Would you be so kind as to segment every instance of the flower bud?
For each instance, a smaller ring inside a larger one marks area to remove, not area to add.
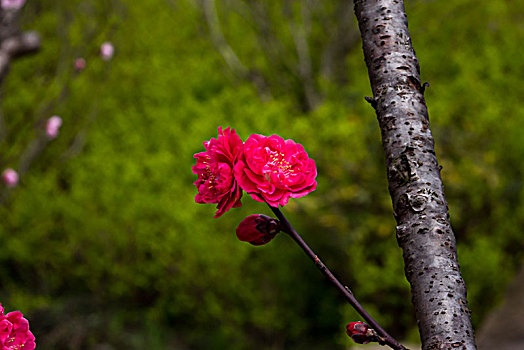
[[[262,245],[271,241],[280,230],[280,222],[277,220],[262,214],[255,214],[247,217],[240,223],[236,230],[236,234],[239,240],[247,242],[253,245]]]
[[[376,338],[376,334],[374,330],[370,328],[366,323],[359,321],[357,322],[351,322],[346,325],[346,330],[347,334],[351,337],[354,342],[358,344],[366,344],[372,341]]]
[[[105,42],[101,45],[100,50],[101,58],[106,61],[112,60],[111,59],[114,53],[114,47],[112,43],[108,42]]]
[[[6,186],[10,188],[16,187],[19,181],[19,177],[18,173],[14,170],[10,168],[6,168],[2,173],[2,179]]]
[[[17,10],[21,8],[24,4],[26,0],[1,0],[1,8],[5,10]]]
[[[84,58],[80,57],[78,58],[76,58],[74,63],[74,67],[77,72],[79,72],[85,69],[86,65],[86,61]]]
[[[49,139],[53,139],[57,137],[59,133],[59,129],[62,125],[62,121],[61,117],[57,116],[52,116],[47,120],[46,127],[46,134]]]

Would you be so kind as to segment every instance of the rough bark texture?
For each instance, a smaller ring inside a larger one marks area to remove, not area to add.
[[[475,349],[474,336],[466,299],[466,287],[459,270],[454,234],[452,230],[438,165],[434,150],[434,142],[429,126],[429,121],[421,82],[418,62],[411,44],[403,0],[354,0],[355,10],[361,32],[364,53],[373,92],[373,99],[368,99],[376,110],[381,132],[387,163],[387,174],[394,212],[397,223],[397,239],[404,255],[406,277],[410,283],[423,349]]]

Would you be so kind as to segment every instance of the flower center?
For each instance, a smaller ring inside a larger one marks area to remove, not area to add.
[[[208,190],[216,194],[218,194],[228,190],[232,183],[231,168],[227,164],[223,163],[216,163],[210,164],[205,161],[205,173],[203,177]]]
[[[290,176],[290,175],[295,173],[296,169],[295,170],[295,165],[285,160],[285,157],[283,153],[278,151],[272,150],[266,146],[266,150],[269,160],[267,164],[270,168],[268,172],[279,173],[286,177]]]

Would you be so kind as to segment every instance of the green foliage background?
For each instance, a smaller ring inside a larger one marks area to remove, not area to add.
[[[28,1],[22,13],[24,28],[38,30],[44,39],[41,53],[15,61],[2,88],[2,108],[9,136],[0,142],[0,166],[15,168],[29,141],[41,132],[42,120],[55,113],[65,119],[60,136],[46,147],[16,189],[2,193],[9,196],[0,207],[0,300],[6,310],[21,309],[29,318],[40,349],[186,349],[279,349],[344,348],[352,345],[344,332],[344,324],[357,318],[287,236],[279,236],[268,246],[254,247],[237,241],[234,231],[241,218],[256,212],[269,214],[267,209],[244,196],[244,206],[213,220],[214,207],[194,204],[193,154],[203,149],[202,142],[216,136],[218,126],[233,126],[244,140],[252,133],[277,134],[303,144],[319,166],[318,189],[306,198],[291,201],[284,211],[315,250],[344,282],[348,283],[372,314],[398,337],[418,339],[400,250],[397,245],[378,126],[372,109],[362,98],[371,94],[367,74],[358,42],[344,61],[348,74],[341,86],[316,74],[315,85],[325,98],[315,109],[305,113],[301,107],[301,87],[283,68],[272,65],[262,53],[250,22],[226,5],[218,6],[226,37],[243,62],[251,62],[272,84],[272,97],[261,98],[252,83],[234,78],[211,41],[200,7],[190,0],[110,1]],[[474,323],[478,328],[487,312],[494,308],[522,259],[524,236],[524,149],[522,145],[524,54],[522,46],[524,5],[511,1],[411,1],[406,3],[412,39],[420,61],[423,79],[432,85],[425,94],[458,246],[461,266],[467,285]],[[274,13],[274,34],[283,43],[284,53],[292,52],[292,45],[277,2],[267,2]],[[329,30],[313,22],[310,44],[314,67],[320,63],[315,48],[329,40]],[[112,62],[102,62],[98,56],[99,45],[109,39],[117,48]],[[87,70],[74,74],[72,61],[79,56],[87,57]],[[291,53],[282,60],[295,60]]]

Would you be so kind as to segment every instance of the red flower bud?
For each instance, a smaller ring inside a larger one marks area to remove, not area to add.
[[[359,321],[357,322],[351,322],[347,324],[346,328],[348,336],[350,336],[355,343],[362,344],[366,344],[372,341],[376,338],[376,334],[374,330],[370,328],[366,323]]]
[[[280,230],[280,222],[277,220],[262,214],[255,214],[247,217],[240,223],[236,230],[236,234],[239,240],[248,242],[254,245],[262,245],[271,241]]]

